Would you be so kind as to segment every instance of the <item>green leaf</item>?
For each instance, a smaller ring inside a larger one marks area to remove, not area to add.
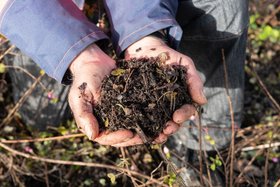
[[[267,135],[270,140],[273,136],[273,131],[269,131],[267,134]]]
[[[215,160],[214,158],[210,156],[209,160],[210,159],[213,163]]]
[[[264,32],[267,36],[271,35],[272,31],[273,30],[271,26],[268,25],[264,27]]]
[[[6,69],[5,64],[1,63],[0,64],[0,73],[4,73]]]
[[[125,70],[120,68],[118,68],[114,70],[110,73],[115,76],[119,76],[125,73]]]
[[[272,32],[272,36],[276,38],[279,38],[280,36],[280,30],[276,29],[273,29]]]
[[[114,185],[115,183],[116,185],[116,176],[112,173],[108,173],[107,176],[110,180],[112,182],[110,183]]]
[[[55,104],[58,102],[58,98],[52,98],[50,101],[50,103]]]
[[[222,165],[222,161],[221,161],[219,156],[217,155],[216,154],[215,163],[217,166],[221,166]]]
[[[102,179],[99,179],[99,183],[103,186],[106,186],[106,180],[104,178],[100,178]]]
[[[44,70],[40,70],[40,75],[44,75],[45,73],[45,71]]]
[[[213,140],[209,140],[209,142],[211,145],[215,145],[215,140],[211,139]]]
[[[213,172],[214,171],[216,170],[216,166],[213,162],[210,166],[210,168]]]
[[[84,182],[85,187],[86,186],[89,186],[93,184],[93,183],[92,179],[86,179]]]
[[[204,138],[209,141],[210,140],[212,139],[210,135],[205,135]]]

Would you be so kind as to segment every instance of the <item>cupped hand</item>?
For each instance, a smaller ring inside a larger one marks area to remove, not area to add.
[[[134,136],[132,132],[127,130],[122,130],[111,132],[103,132],[99,133],[99,126],[97,120],[93,114],[93,107],[98,103],[100,95],[100,91],[101,83],[105,76],[111,73],[111,72],[115,67],[115,61],[105,54],[97,45],[93,44],[84,50],[81,54],[76,57],[69,67],[71,72],[73,76],[73,82],[68,96],[69,104],[71,108],[78,127],[83,133],[87,135],[89,139],[97,142],[103,145],[110,145],[122,143],[130,139]]]
[[[154,57],[164,58],[163,60],[166,65],[178,65],[185,66],[187,70],[186,80],[187,80],[186,84],[193,101],[199,105],[206,104],[207,100],[203,93],[203,83],[200,78],[192,60],[189,57],[178,52],[169,47],[165,42],[159,38],[152,36],[147,36],[136,42],[127,48],[125,55],[126,60],[133,58]],[[171,120],[167,122],[165,128],[161,134],[155,139],[154,143],[161,143],[166,141],[169,136],[179,130],[181,124],[195,114],[196,110],[193,105],[185,104],[174,112]],[[113,145],[115,146],[125,146],[141,144],[143,143],[139,136],[136,136],[131,139],[123,143]]]

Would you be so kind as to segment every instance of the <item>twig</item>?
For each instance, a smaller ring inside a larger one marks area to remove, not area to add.
[[[236,183],[242,175],[243,175],[246,170],[248,166],[252,165],[252,164],[255,160],[257,157],[258,156],[262,153],[264,149],[259,149],[261,150],[258,150],[254,156],[249,162],[246,167],[243,168],[241,172],[237,177],[235,181]]]
[[[231,98],[229,94],[228,76],[227,71],[226,62],[225,58],[224,49],[222,49],[222,59],[224,70],[224,77],[226,92],[228,102],[230,111],[231,123],[231,135],[230,154],[230,181],[229,186],[232,187],[233,185],[233,174],[234,160],[234,156],[235,150],[234,152],[235,146],[235,133],[234,116],[234,112],[233,110]]]
[[[199,169],[200,173],[200,182],[202,186],[204,184],[203,177],[203,170],[202,155],[202,129],[201,124],[202,126],[201,121],[201,107],[197,107],[197,109],[199,120],[199,155],[200,159],[199,157],[200,171]]]
[[[252,73],[255,77],[256,78],[259,85],[264,94],[265,94],[272,103],[273,107],[276,109],[279,114],[280,114],[280,105],[278,103],[270,93],[265,85],[259,76],[255,69],[251,63],[250,63],[247,65],[251,68],[252,72]],[[251,62],[251,60],[248,61]]]
[[[30,73],[30,72],[23,68],[19,66],[15,66],[5,65],[5,68],[16,69],[17,69],[23,72],[33,79],[34,80],[36,81],[36,77]],[[44,91],[48,89],[43,85],[44,84],[40,81],[39,83],[41,87],[42,87]]]
[[[79,166],[92,167],[109,169],[121,172],[128,173],[128,170],[124,168],[111,165],[96,163],[92,163],[77,161],[69,161],[52,159],[35,156],[18,151],[2,143],[0,143],[0,147],[8,151],[14,155],[16,155],[21,156],[26,158],[31,159],[38,161],[50,163],[54,164],[67,165],[74,165]],[[130,171],[132,175],[134,175],[145,179],[150,180],[161,186],[168,187],[167,185],[161,184],[163,183],[155,179],[151,179],[150,177],[140,173],[134,171]]]
[[[270,129],[265,129],[263,130],[258,132],[258,134],[252,134],[252,138],[248,140],[242,142],[240,148],[237,147],[235,151],[235,153],[238,153],[245,145],[249,145],[250,143],[255,142],[258,140],[260,140],[264,135],[265,137],[268,131],[269,133]]]
[[[65,139],[81,137],[83,137],[86,135],[81,133],[80,133],[78,134],[71,134],[67,135],[59,136],[44,138],[27,139],[17,140],[0,140],[1,143],[9,144],[24,143],[34,142],[51,141],[57,141]]]
[[[135,171],[139,171],[139,169],[134,159],[131,155],[129,151],[127,150],[129,149],[125,149],[125,152],[126,154],[129,158],[131,162],[132,166],[132,168],[133,166]]]
[[[0,125],[0,128],[5,124],[9,123],[11,119],[16,112],[21,106],[27,98],[32,92],[35,88],[36,86],[40,81],[43,76],[44,75],[40,75],[36,80],[24,94],[19,100],[15,106],[14,107],[9,113],[3,120]]]
[[[163,162],[162,160],[159,165],[151,172],[150,177],[153,178],[153,174],[162,166]]]
[[[15,46],[14,45],[10,46],[1,56],[0,54],[0,61],[1,61],[3,57],[9,53],[9,52],[15,48]]]
[[[127,164],[125,164],[125,166],[128,171],[128,175],[131,179],[134,186],[137,187],[138,185],[134,179],[134,177],[132,175],[130,170],[129,169]],[[126,148],[121,147],[121,149],[120,147],[123,159],[126,159],[125,151],[123,150]]]
[[[279,187],[280,183],[280,178],[275,184],[273,187]]]
[[[172,162],[167,158],[162,149],[162,144],[161,144],[158,150],[158,152],[163,159],[166,163],[168,165],[169,165],[172,171],[176,176],[177,177],[179,178],[179,181],[181,185],[182,186],[186,187],[190,185],[185,183],[188,181],[183,180],[183,179],[179,173],[178,174],[177,169],[173,163],[174,162]]]
[[[210,173],[209,166],[206,153],[205,149],[203,149],[204,156],[205,160],[206,167],[208,179],[208,184],[209,182],[210,187],[213,187],[212,184],[211,174]],[[204,184],[203,182],[202,184]]]
[[[44,163],[44,171],[45,177],[46,187],[50,187],[49,182],[48,174],[48,170],[47,163]]]
[[[269,22],[272,18],[276,16],[276,15],[280,10],[280,6],[277,7],[277,8],[273,10],[273,11],[270,15],[266,16],[266,17],[263,22],[262,24],[265,25],[268,23],[269,23]]]
[[[256,146],[253,146],[242,148],[241,151],[250,151],[258,149],[264,149],[274,147],[278,147],[280,146],[280,142],[276,142],[274,143],[269,143]]]
[[[269,157],[270,149],[267,149],[266,152],[265,166],[264,169],[264,187],[267,187],[268,185],[268,159]]]

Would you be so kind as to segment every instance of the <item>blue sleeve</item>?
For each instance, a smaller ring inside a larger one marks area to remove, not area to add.
[[[29,56],[45,70],[48,75],[61,82],[64,75],[69,65],[78,54],[89,45],[98,40],[105,39],[106,35],[93,24],[89,22],[82,12],[71,0],[12,0],[5,8],[4,12],[0,15],[0,32],[27,55]]]
[[[105,0],[104,2],[109,18],[111,26],[112,37],[112,41],[118,55],[122,52],[130,45],[140,39],[152,33],[162,29],[166,29],[168,36],[168,41],[171,46],[175,48],[177,47],[181,38],[182,34],[182,30],[178,24],[175,19],[178,5],[178,1],[176,0],[112,0]]]

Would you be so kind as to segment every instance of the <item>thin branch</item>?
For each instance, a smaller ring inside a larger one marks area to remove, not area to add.
[[[275,184],[273,187],[279,187],[280,183],[280,178]]]
[[[257,157],[258,156],[263,153],[263,150],[265,149],[262,149],[258,150],[254,156],[249,162],[246,167],[245,166],[237,177],[235,181],[236,183],[239,179],[244,173],[249,166],[251,166]]]
[[[48,170],[47,163],[44,163],[44,169],[45,179],[46,187],[50,187],[49,183]]]
[[[265,25],[267,25],[273,17],[276,17],[276,15],[280,10],[280,6],[277,7],[277,8],[273,10],[273,11],[270,15],[266,16],[262,24]]]
[[[0,54],[0,61],[1,61],[3,57],[9,53],[9,52],[15,48],[15,46],[14,45],[10,46],[1,56]]]
[[[200,176],[200,182],[202,186],[204,184],[203,177],[203,168],[202,157],[203,159],[202,154],[202,131],[201,116],[201,107],[198,107],[198,116],[199,120],[198,118],[199,122],[198,120],[199,126],[199,162],[200,168],[199,166]],[[206,159],[205,160],[206,162]]]
[[[250,151],[258,149],[265,149],[273,147],[278,147],[280,146],[280,142],[276,142],[274,143],[269,143],[256,146],[253,146],[242,148],[241,151]]]
[[[251,63],[249,63],[249,66],[252,71],[252,73],[255,77],[256,78],[259,85],[264,94],[265,94],[272,103],[273,107],[276,109],[279,114],[280,114],[280,105],[278,103],[270,93],[265,85],[259,76],[255,69]]]
[[[128,175],[131,179],[134,186],[137,187],[138,185],[135,180],[131,173],[131,171],[130,171],[128,166],[126,163],[125,166],[128,171]],[[124,149],[126,148],[121,147],[121,149],[120,147],[123,159],[127,160],[126,159],[126,155]]]
[[[226,92],[228,102],[230,111],[231,125],[231,135],[230,154],[230,184],[229,182],[230,187],[234,186],[233,185],[233,176],[234,160],[234,156],[235,150],[234,152],[235,146],[235,129],[234,118],[234,114],[231,97],[230,97],[229,93],[228,76],[227,70],[225,57],[224,50],[223,48],[222,50],[222,59],[224,70],[224,77]]]
[[[86,135],[81,133],[80,133],[78,134],[71,134],[67,135],[59,136],[44,138],[27,139],[17,140],[0,140],[1,143],[9,144],[24,143],[35,142],[52,141],[56,141],[66,139],[72,138],[83,137]]]
[[[37,78],[28,71],[25,69],[19,66],[15,66],[5,65],[5,68],[15,69],[19,70],[23,72],[33,79],[34,80],[36,81]],[[43,84],[41,81],[39,83],[45,92],[46,89],[47,91],[47,89]]]

